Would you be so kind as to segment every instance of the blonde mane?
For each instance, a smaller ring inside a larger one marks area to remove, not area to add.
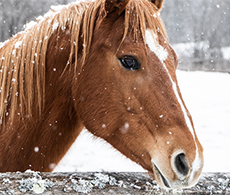
[[[95,24],[99,24],[107,15],[104,8],[105,0],[96,0],[95,2],[87,1],[79,3],[72,3],[66,6],[62,6],[60,10],[58,10],[54,7],[42,18],[38,18],[38,22],[34,22],[32,26],[29,25],[24,31],[19,33],[8,41],[0,45],[0,124],[4,121],[6,116],[12,120],[16,110],[22,114],[21,117],[26,116],[24,115],[32,116],[32,107],[35,101],[38,103],[38,108],[41,115],[43,109],[45,100],[45,88],[46,54],[49,41],[52,34],[61,30],[64,31],[68,28],[71,34],[71,49],[69,59],[66,68],[68,68],[72,64],[73,58],[78,59],[78,42],[80,37],[83,36],[83,41],[84,49],[81,56],[81,65],[83,65],[89,51],[91,45]],[[157,8],[147,0],[132,0],[125,11],[124,39],[129,31],[132,30],[135,40],[137,36],[137,32],[136,29],[140,29],[143,40],[145,36],[145,32],[147,28],[151,28],[155,33],[159,32],[167,39],[165,28],[158,14]],[[76,70],[78,60],[75,60],[75,68]]]

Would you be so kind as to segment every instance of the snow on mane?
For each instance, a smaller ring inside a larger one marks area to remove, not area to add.
[[[0,49],[4,47],[9,40],[4,41],[6,42],[0,42]]]

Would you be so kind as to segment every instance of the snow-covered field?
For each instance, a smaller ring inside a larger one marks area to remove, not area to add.
[[[186,104],[193,118],[197,134],[204,148],[205,161],[204,172],[216,172],[218,171],[225,172],[230,172],[230,74],[224,73],[196,72],[186,72],[177,70],[177,74],[178,80],[181,91]],[[110,145],[103,141],[95,138],[85,130],[84,130],[72,147],[56,168],[55,171],[144,171],[141,167],[132,162],[115,150]]]

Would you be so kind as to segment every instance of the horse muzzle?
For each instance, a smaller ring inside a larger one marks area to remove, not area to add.
[[[183,152],[178,154],[173,154],[169,166],[164,166],[164,165],[169,163],[160,163],[159,160],[155,160],[157,161],[152,160],[153,170],[155,179],[160,187],[168,189],[169,188],[175,189],[188,188],[193,186],[197,183],[203,167],[203,164],[199,156],[196,156],[191,166],[189,162],[186,158],[186,156]]]

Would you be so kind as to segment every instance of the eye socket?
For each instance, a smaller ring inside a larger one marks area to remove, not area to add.
[[[140,65],[141,66],[139,62],[133,57],[129,56],[124,56],[126,57],[120,58],[119,59],[123,67],[128,70],[136,70],[140,69]]]

